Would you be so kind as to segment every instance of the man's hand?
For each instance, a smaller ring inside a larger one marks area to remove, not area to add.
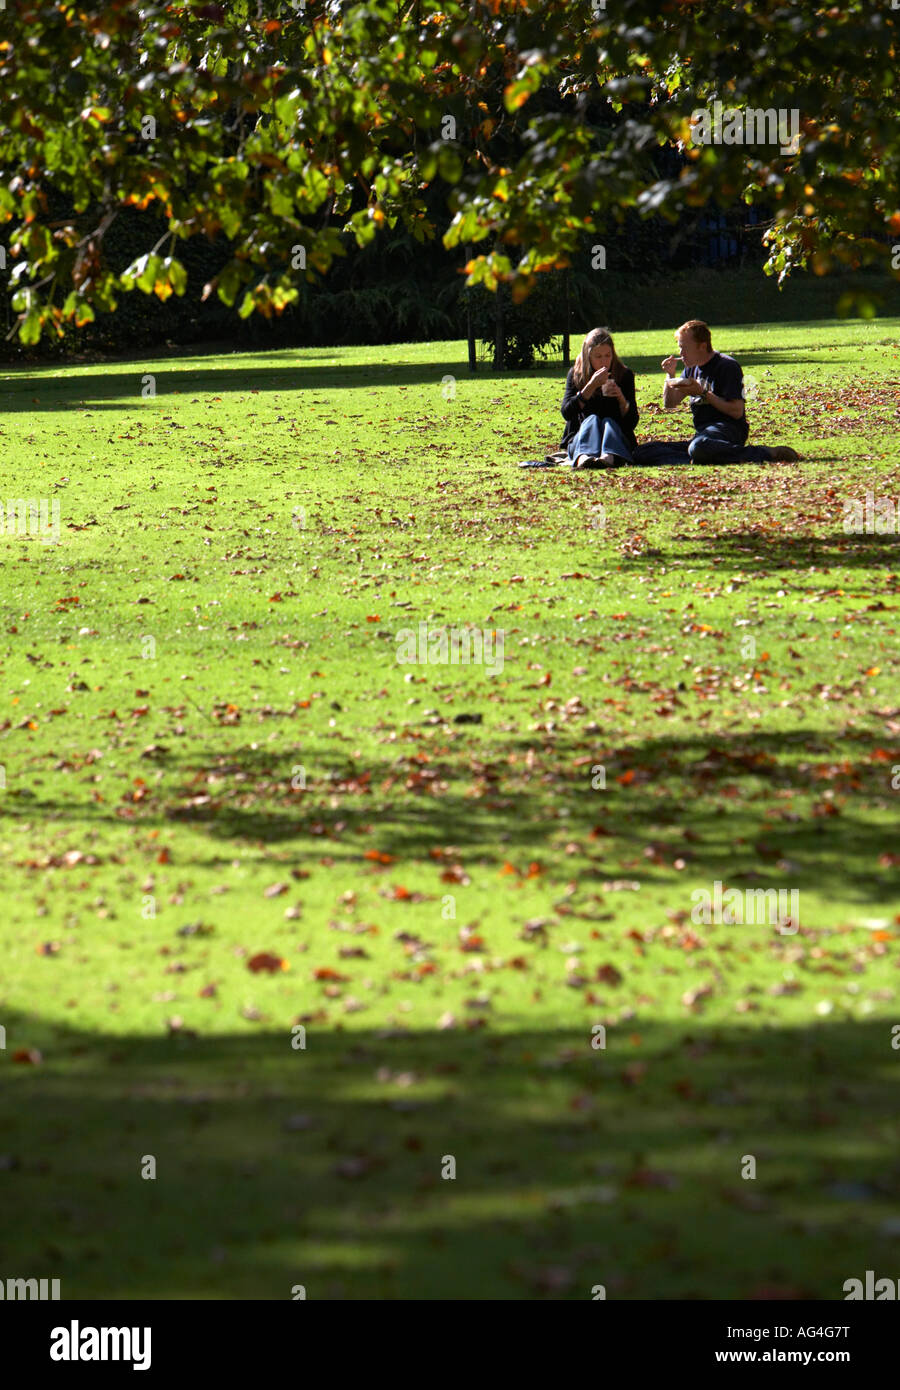
[[[678,383],[684,390],[688,394],[694,396],[702,395],[706,389],[702,383],[696,378],[692,377],[687,377]]]
[[[671,410],[676,408],[682,404],[688,394],[692,394],[690,387],[695,379],[688,377],[674,377],[667,375],[663,386],[663,403],[664,409]],[[670,362],[674,359],[666,359]]]
[[[671,377],[675,376],[678,372],[681,362],[681,358],[676,355],[671,355],[664,359],[661,364],[662,369]]]
[[[588,399],[593,396],[598,389],[601,389],[608,378],[608,368],[601,368],[592,375],[582,389],[581,394],[583,398]]]

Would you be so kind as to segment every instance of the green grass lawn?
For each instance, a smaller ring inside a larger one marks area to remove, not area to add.
[[[841,1297],[846,1278],[900,1274],[897,1073],[897,798],[900,782],[899,535],[844,531],[845,500],[900,496],[900,319],[725,329],[713,339],[751,374],[751,442],[791,443],[805,454],[801,464],[580,473],[518,470],[516,462],[559,446],[563,367],[469,377],[462,343],[161,359],[9,372],[2,386],[6,498],[59,500],[59,542],[3,535],[0,739],[3,880],[0,1089],[1,1276],[60,1277],[62,1298],[292,1298],[490,1298],[660,1298]],[[639,439],[686,436],[688,413],[662,414],[659,365],[672,333],[620,334],[616,348],[638,374]],[[502,634],[502,663],[461,665],[400,663],[398,634],[422,625]],[[696,893],[796,891],[800,909],[789,923],[699,923]]]

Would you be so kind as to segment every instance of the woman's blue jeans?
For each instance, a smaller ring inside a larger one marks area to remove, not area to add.
[[[574,461],[580,454],[596,456],[604,453],[616,455],[627,462],[633,462],[632,450],[625,439],[621,426],[611,419],[601,419],[595,415],[588,415],[576,433],[568,442],[567,447],[568,456]]]

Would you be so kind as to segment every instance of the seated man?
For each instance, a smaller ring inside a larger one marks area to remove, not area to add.
[[[675,376],[680,357],[668,356],[661,365],[666,374],[663,393],[663,404],[666,409],[674,409],[689,396],[693,419],[694,437],[689,441],[650,442],[638,446],[634,454],[634,463],[664,465],[690,461],[699,464],[780,461],[795,462],[801,456],[790,447],[747,446],[749,428],[745,413],[742,371],[735,358],[712,350],[710,329],[703,321],[691,319],[677,329],[676,338],[683,369],[680,377]]]

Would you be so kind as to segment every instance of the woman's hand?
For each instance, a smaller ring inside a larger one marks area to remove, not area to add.
[[[610,378],[603,385],[601,389],[604,396],[617,398],[621,413],[626,414],[628,407],[628,401],[618,384]]]
[[[592,375],[582,389],[581,394],[584,399],[588,399],[593,396],[598,389],[602,389],[608,378],[608,368],[601,368]]]

